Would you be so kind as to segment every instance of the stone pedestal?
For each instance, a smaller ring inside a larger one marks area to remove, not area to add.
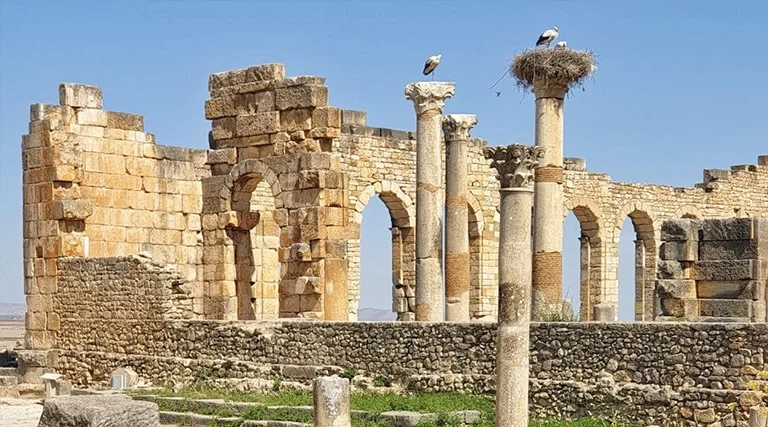
[[[534,193],[533,182],[533,170],[542,155],[542,148],[514,144],[509,146],[487,148],[486,157],[491,158],[501,184],[500,197],[499,282],[499,304],[496,364],[496,426],[523,427],[528,426],[529,348],[532,266],[531,239],[531,211]]]
[[[446,250],[445,263],[445,316],[447,321],[469,321],[469,293],[470,271],[467,190],[467,164],[469,133],[470,129],[477,123],[476,115],[447,115],[442,122],[447,151],[446,162],[446,189],[445,212],[446,216],[445,225]]]
[[[442,235],[442,164],[441,133],[442,111],[445,100],[454,94],[455,84],[447,82],[420,82],[407,85],[405,92],[406,98],[413,101],[417,117],[416,194],[416,321],[443,321],[442,292],[442,266],[441,257]]]
[[[533,307],[534,319],[538,318],[537,314],[545,310],[559,309],[562,298],[562,258],[563,220],[562,215],[563,195],[563,100],[567,89],[563,87],[535,87],[536,104],[535,145],[544,150],[544,157],[535,171],[534,222],[533,291],[540,295],[533,301],[543,301],[547,307]]]
[[[350,399],[350,384],[348,379],[337,377],[319,377],[313,380],[313,397],[314,425],[318,427],[351,427]]]

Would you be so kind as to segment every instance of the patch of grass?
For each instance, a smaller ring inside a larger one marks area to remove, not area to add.
[[[384,394],[376,393],[353,393],[351,397],[351,409],[356,410],[363,410],[378,414],[389,411],[408,411],[428,413],[445,413],[466,410],[477,410],[484,414],[494,412],[494,401],[489,397],[478,395],[473,395],[453,393],[409,394],[400,395],[391,393]]]
[[[220,399],[232,401],[260,403],[266,406],[312,406],[312,393],[308,391],[289,389],[278,392],[267,393],[259,392],[247,392],[232,390],[217,389],[202,387],[195,388],[186,388],[175,391],[168,389],[142,390],[137,390],[131,393],[135,395],[155,395],[163,397],[182,397],[190,399]]]
[[[391,387],[392,383],[391,379],[389,377],[385,376],[378,376],[374,381],[374,386],[379,387]]]
[[[349,368],[350,369],[346,369],[343,373],[339,375],[342,378],[346,378],[350,380],[350,381],[355,377],[357,373],[355,369]]]

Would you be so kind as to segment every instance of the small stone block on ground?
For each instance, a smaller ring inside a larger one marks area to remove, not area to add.
[[[123,395],[93,395],[89,396],[71,396],[57,397],[45,400],[42,415],[38,427],[159,427],[160,423],[158,405],[151,402],[137,401]]]
[[[437,414],[431,413],[421,413],[406,411],[390,411],[388,412],[384,412],[379,415],[380,419],[388,421],[393,427],[414,427],[422,422],[437,420]]]

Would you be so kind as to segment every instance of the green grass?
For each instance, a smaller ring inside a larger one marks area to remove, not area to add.
[[[356,392],[351,395],[351,409],[366,411],[375,415],[390,411],[407,411],[438,414],[438,420],[420,423],[420,427],[455,427],[460,425],[459,420],[449,414],[453,412],[473,409],[481,412],[481,417],[471,427],[493,427],[495,423],[495,408],[494,399],[490,396],[449,393],[408,394]],[[221,399],[230,401],[258,403],[265,406],[312,406],[312,392],[292,389],[268,393],[252,393],[229,390],[198,388],[189,388],[176,391],[165,389],[136,391],[132,394],[155,395],[165,397],[183,397],[189,399]],[[159,401],[160,411],[190,412],[221,417],[238,416],[247,420],[258,420],[291,421],[312,424],[312,414],[287,408],[271,410],[267,418],[266,408],[261,406],[249,408],[238,414],[230,408],[221,408],[209,405],[201,405],[183,401],[169,402]],[[613,424],[609,421],[593,418],[586,418],[572,421],[560,420],[531,420],[529,427],[629,427],[629,424]],[[352,417],[353,427],[386,427],[386,423],[375,418],[363,420]]]

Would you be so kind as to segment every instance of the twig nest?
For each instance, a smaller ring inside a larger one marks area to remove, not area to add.
[[[591,76],[597,68],[595,56],[592,52],[566,49],[533,48],[516,55],[510,68],[510,73],[515,76],[518,87],[524,90],[551,88],[569,89],[582,84],[584,80]]]

